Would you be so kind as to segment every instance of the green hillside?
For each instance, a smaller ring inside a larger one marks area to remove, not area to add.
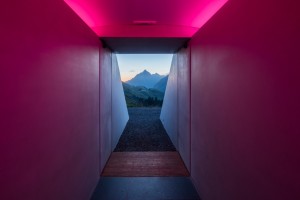
[[[155,89],[149,89],[145,87],[141,86],[132,86],[126,83],[123,83],[123,87],[125,95],[126,103],[127,103],[127,107],[143,107],[162,106],[162,105],[164,94],[164,93]]]

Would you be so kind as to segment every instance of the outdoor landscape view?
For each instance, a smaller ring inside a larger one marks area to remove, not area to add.
[[[126,101],[129,119],[117,145],[114,150],[116,152],[131,152],[135,151],[139,152],[143,152],[147,151],[152,152],[161,151],[176,151],[176,149],[169,137],[160,119],[161,110],[168,80],[168,76],[170,69],[173,54],[117,54],[118,63]]]
[[[168,77],[168,75],[165,76],[161,75],[157,74],[159,73],[152,74],[146,70],[144,70],[144,71],[138,74],[133,78],[129,81],[123,82],[123,86],[127,107],[151,107],[156,106],[161,107],[163,102],[164,95],[167,83]]]
[[[157,54],[159,55],[151,54],[142,54],[138,55],[131,54],[127,55],[118,55],[118,60],[124,92],[126,101],[127,107],[161,107],[162,105],[168,79],[168,75],[170,68],[172,56],[171,54]]]

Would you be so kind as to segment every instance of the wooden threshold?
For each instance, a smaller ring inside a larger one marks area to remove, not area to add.
[[[169,176],[181,176],[186,177],[190,176],[190,175],[183,162],[178,152],[113,152],[110,157],[102,173],[102,176],[119,177],[140,177]]]

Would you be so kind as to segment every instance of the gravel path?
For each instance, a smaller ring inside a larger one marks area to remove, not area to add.
[[[129,120],[114,151],[116,152],[129,151],[176,151],[176,150],[165,130],[159,118],[160,114],[161,108],[128,108],[129,116]]]

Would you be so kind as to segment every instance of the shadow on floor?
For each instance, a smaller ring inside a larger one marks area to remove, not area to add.
[[[185,177],[133,177],[128,178],[112,177],[102,177],[99,182],[91,199],[92,200],[200,200],[200,199],[190,179]]]

